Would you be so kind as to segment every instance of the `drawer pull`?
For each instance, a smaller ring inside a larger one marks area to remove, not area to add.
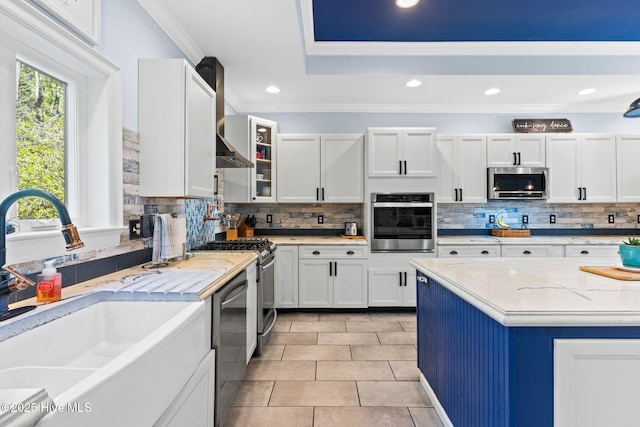
[[[313,255],[320,255],[320,251],[316,251],[318,250],[314,251],[313,250]]]
[[[457,255],[458,253],[457,251],[453,250],[448,253],[451,255]]]
[[[350,250],[345,254],[349,255],[353,255],[355,254],[354,251]]]
[[[522,253],[525,255],[530,255],[531,253],[532,252],[528,250],[524,250]]]
[[[587,250],[582,250],[580,253],[584,255],[588,255],[589,253],[589,251]]]
[[[487,250],[482,250],[481,253],[483,255],[488,255],[489,253],[489,251]]]

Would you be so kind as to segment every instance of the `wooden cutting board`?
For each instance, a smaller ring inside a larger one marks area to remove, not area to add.
[[[580,270],[605,276],[621,280],[636,281],[640,281],[640,272],[636,273],[622,270],[612,266],[579,266]]]

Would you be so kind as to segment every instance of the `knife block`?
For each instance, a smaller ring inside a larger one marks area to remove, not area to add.
[[[241,237],[253,237],[255,228],[251,227],[248,227],[245,223],[241,223],[238,228],[238,235]]]
[[[226,240],[230,241],[237,240],[238,236],[238,229],[229,229],[227,230],[226,231]]]

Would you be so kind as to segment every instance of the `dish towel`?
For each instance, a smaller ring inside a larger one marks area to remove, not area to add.
[[[161,260],[166,260],[178,257],[184,255],[184,245],[186,242],[186,218],[182,217],[174,218],[169,214],[156,214],[155,219],[153,241],[153,250],[152,259],[155,263]]]

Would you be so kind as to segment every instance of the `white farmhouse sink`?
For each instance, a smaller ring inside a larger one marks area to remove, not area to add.
[[[159,301],[102,301],[0,342],[0,389],[19,388],[44,388],[57,405],[36,425],[41,426],[83,426],[150,425],[162,414],[210,348],[207,331],[205,302]]]

